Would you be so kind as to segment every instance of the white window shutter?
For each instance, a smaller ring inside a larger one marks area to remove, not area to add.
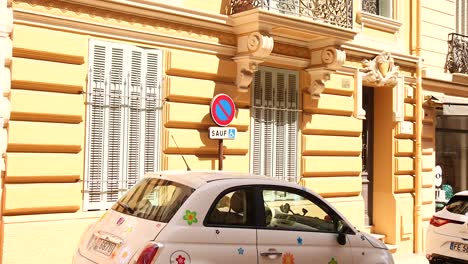
[[[90,45],[89,79],[87,99],[87,134],[85,171],[84,194],[84,198],[85,202],[84,206],[85,210],[90,209],[95,209],[95,206],[100,204],[103,199],[102,195],[104,168],[103,164],[104,152],[104,136],[105,130],[104,126],[106,81],[107,75],[106,65],[108,50],[106,46],[98,43]]]
[[[252,118],[253,116],[252,132],[251,136],[252,140],[252,145],[251,150],[252,154],[251,169],[252,173],[259,175],[264,174],[262,170],[262,161],[263,153],[262,149],[263,125],[263,109],[261,108],[263,100],[263,86],[261,82],[262,71],[256,71],[255,76],[253,82],[253,99]]]
[[[285,175],[285,169],[287,145],[286,138],[286,118],[287,112],[283,110],[285,110],[286,101],[285,94],[286,90],[285,75],[284,73],[279,72],[275,75],[277,76],[276,86],[275,107],[277,108],[275,116],[275,127],[276,131],[275,136],[275,156],[274,160],[275,166],[275,177],[279,179],[284,179]]]
[[[161,50],[147,50],[140,48],[94,40],[90,40],[90,55],[87,103],[87,124],[84,196],[84,210],[94,210],[107,209],[142,177],[145,172],[159,169],[161,122],[162,95],[161,80]]]
[[[273,140],[275,140],[274,133],[274,122],[273,87],[273,79],[274,75],[272,71],[264,71],[264,90],[263,97],[264,95],[263,105],[264,109],[263,122],[263,153],[264,157],[263,166],[263,174],[274,177],[273,170],[273,162],[274,144]]]
[[[297,115],[298,79],[297,72],[266,67],[262,67],[256,73],[253,81],[252,114],[252,130],[251,135],[252,139],[251,148],[251,171],[255,174],[261,174],[289,181],[296,181],[297,177],[297,168],[296,164],[297,150],[297,132],[298,122]]]
[[[291,110],[287,112],[286,132],[287,138],[287,150],[286,175],[286,181],[298,182],[299,178],[297,174],[297,161],[298,129],[298,111],[296,111],[298,108],[298,74],[289,74],[287,82],[288,86],[287,93],[287,108]]]
[[[125,51],[123,46],[111,46],[110,61],[110,69],[108,105],[108,116],[106,120],[107,132],[107,155],[105,155],[107,170],[107,179],[105,192],[106,202],[111,203],[116,201],[119,197],[119,190],[122,172],[123,157],[124,127],[124,112],[122,107],[124,104],[124,95],[126,83],[124,64],[125,62]]]
[[[162,87],[161,83],[162,79],[162,51],[158,50],[148,50],[146,53],[146,68],[144,94],[144,106],[145,126],[144,135],[141,140],[144,140],[143,173],[152,172],[160,170],[160,154],[159,156],[160,144],[161,119],[162,105]]]
[[[125,154],[126,156],[125,169],[126,173],[122,174],[122,192],[126,191],[134,185],[140,178],[140,169],[141,165],[140,161],[141,157],[141,151],[142,147],[141,136],[143,129],[142,111],[143,83],[142,79],[144,64],[144,52],[142,49],[132,48],[129,54],[130,59],[129,60],[130,65],[129,70],[129,82],[125,105],[126,115],[126,150]]]

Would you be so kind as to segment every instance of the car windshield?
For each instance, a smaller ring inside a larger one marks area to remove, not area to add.
[[[457,214],[467,215],[468,213],[468,196],[454,196],[448,203],[446,206],[446,209],[451,212]]]
[[[112,209],[122,213],[135,216],[144,219],[168,223],[173,216],[189,196],[193,193],[194,189],[184,185],[167,180],[154,178],[144,178],[131,189],[113,205]]]

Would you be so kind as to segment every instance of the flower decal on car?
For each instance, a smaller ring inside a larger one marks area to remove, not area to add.
[[[193,212],[189,210],[186,210],[185,215],[184,214],[183,219],[187,221],[188,225],[193,225],[191,224],[196,223],[198,222],[197,215],[197,214],[194,210]]]
[[[180,264],[185,264],[185,258],[183,256],[179,255],[176,259],[177,263]]]
[[[282,259],[282,264],[292,264],[296,263],[294,261],[294,256],[290,253],[289,252],[285,254],[284,255]]]

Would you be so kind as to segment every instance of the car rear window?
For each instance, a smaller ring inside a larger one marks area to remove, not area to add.
[[[456,196],[452,197],[448,203],[447,202],[446,209],[449,211],[456,214],[467,215],[468,213],[468,196]]]
[[[152,178],[144,178],[131,189],[113,205],[112,209],[122,213],[135,216],[144,219],[168,223],[173,216],[189,196],[193,193],[194,189],[184,185],[175,182],[162,179]]]

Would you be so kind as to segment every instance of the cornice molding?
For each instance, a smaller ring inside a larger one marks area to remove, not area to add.
[[[400,32],[399,31],[402,25],[402,23],[398,21],[381,16],[361,11],[359,11],[356,16],[357,22],[364,26],[365,27],[367,26],[373,28],[383,31],[394,33]]]
[[[309,19],[302,17],[298,17],[269,12],[270,11],[259,9],[254,9],[231,15],[229,18],[229,22],[234,28],[234,32],[237,34],[244,34],[249,32],[258,31],[268,32],[270,34],[272,33],[273,29],[284,28],[295,32],[308,33],[312,32],[322,38],[332,38],[342,43],[353,39],[357,33],[355,30],[345,28],[329,24],[321,21]],[[314,40],[303,40],[302,42],[303,46],[308,46],[309,42]],[[282,41],[286,41],[285,36],[279,36],[282,37]],[[293,42],[298,44],[297,38],[293,40]]]
[[[222,38],[224,34],[227,43],[233,41],[232,45],[222,44],[201,39],[178,37],[171,34],[166,34],[156,31],[140,30],[130,27],[124,27],[116,25],[112,25],[91,21],[63,16],[54,15],[18,8],[14,8],[14,22],[20,24],[31,25],[77,33],[88,34],[93,36],[110,38],[139,43],[146,45],[153,45],[163,47],[177,48],[185,50],[189,50],[207,53],[218,54],[229,56],[234,56],[236,53],[235,36],[227,33],[207,31],[201,29],[197,32],[188,32],[199,36],[203,36],[203,32],[210,34],[220,34],[216,36]],[[187,30],[191,29],[187,26]]]
[[[344,49],[349,56],[363,58],[361,57],[368,58],[372,58],[382,53],[383,49],[378,49],[373,47],[369,47],[361,45],[354,43],[349,42],[342,45],[341,44],[341,48]],[[406,66],[412,68],[416,68],[418,61],[418,57],[409,54],[391,50],[385,50],[391,52],[393,59],[401,66]]]
[[[209,29],[225,31],[231,31],[227,15],[215,14],[166,4],[158,1],[150,0],[134,0],[130,1],[120,0],[63,0],[59,1],[55,0],[42,1],[43,2],[51,1],[56,2],[66,2],[88,7],[114,11],[155,19],[159,19],[169,21],[177,21],[191,26],[195,25]],[[33,2],[30,0],[24,0],[21,2]],[[16,3],[19,0],[15,0]]]

